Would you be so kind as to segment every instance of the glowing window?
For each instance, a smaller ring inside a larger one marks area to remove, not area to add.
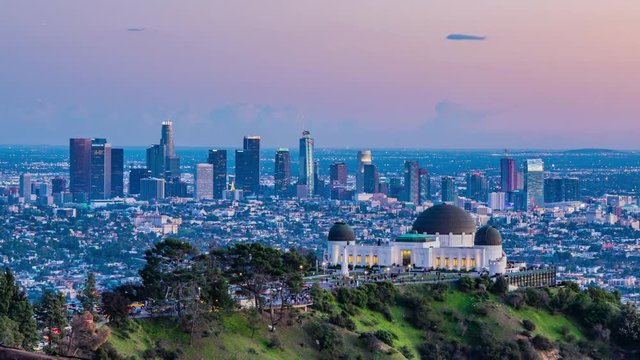
[[[378,263],[378,256],[376,255],[373,256],[373,261],[374,265],[377,265]]]
[[[370,263],[370,257],[371,256],[367,255],[365,257],[365,262],[368,266]]]
[[[359,254],[356,258],[356,262],[359,264],[363,263],[362,262],[362,256],[360,255]]]

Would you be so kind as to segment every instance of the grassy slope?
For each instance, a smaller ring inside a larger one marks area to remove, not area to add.
[[[251,338],[251,331],[247,319],[244,315],[237,313],[226,318],[219,336],[211,336],[197,340],[193,347],[189,346],[188,336],[180,332],[170,321],[156,320],[137,321],[128,339],[123,338],[121,330],[116,330],[110,341],[121,354],[138,358],[145,349],[153,347],[158,340],[168,349],[180,348],[184,359],[302,359],[307,360],[323,358],[321,353],[314,349],[313,342],[296,322],[290,326],[284,325],[284,320],[278,329],[278,337],[282,345],[282,349],[271,349],[267,345],[273,334],[267,331],[266,321],[263,321],[254,338]],[[529,319],[537,325],[533,334],[541,334],[553,340],[562,339],[561,329],[564,325],[575,338],[582,340],[585,336],[581,329],[565,316],[527,307],[517,310],[499,302],[496,297],[491,297],[488,302],[488,316],[479,315],[473,310],[479,305],[471,295],[456,291],[449,291],[444,302],[434,302],[432,307],[443,316],[442,332],[448,338],[471,343],[478,330],[470,326],[463,335],[459,319],[475,319],[492,327],[499,337],[505,340],[515,338],[523,329],[521,324],[523,319]],[[361,309],[359,314],[354,318],[357,326],[356,333],[341,330],[345,347],[355,354],[360,354],[365,358],[372,358],[372,354],[368,353],[358,338],[357,332],[387,330],[399,336],[394,345],[396,349],[404,345],[410,348],[418,359],[417,347],[425,341],[428,334],[413,327],[405,318],[411,314],[399,305],[391,308],[393,320],[389,322],[379,313],[366,309]],[[403,359],[403,355],[395,354],[382,359]]]

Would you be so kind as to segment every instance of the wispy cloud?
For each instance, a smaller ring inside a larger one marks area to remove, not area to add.
[[[463,34],[449,34],[446,39],[449,40],[463,40],[480,41],[484,40],[488,37],[484,36],[477,35]]]

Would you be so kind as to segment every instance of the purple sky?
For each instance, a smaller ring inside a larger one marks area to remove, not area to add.
[[[173,119],[178,146],[240,146],[243,134],[261,134],[265,146],[294,146],[303,126],[311,131],[319,147],[530,148],[603,147],[637,149],[640,138],[640,1],[607,0],[465,1],[379,1],[375,0],[271,1],[163,1],[159,0],[119,1],[34,1],[10,0],[3,2],[0,19],[0,144],[65,144],[70,136],[106,137],[115,145],[146,145],[158,141],[161,120]],[[487,36],[486,40],[446,40],[450,34]]]

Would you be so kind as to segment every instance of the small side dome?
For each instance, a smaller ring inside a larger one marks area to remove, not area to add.
[[[344,222],[337,222],[330,228],[328,236],[328,241],[332,241],[355,242],[356,240],[355,234],[353,230],[349,225]]]
[[[502,245],[502,239],[500,234],[498,230],[489,225],[486,225],[477,230],[475,235],[474,242],[475,245],[488,246]]]

